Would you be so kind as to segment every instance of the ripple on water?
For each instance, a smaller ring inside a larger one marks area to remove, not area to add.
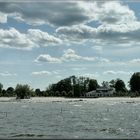
[[[16,104],[10,103],[9,104],[5,103],[1,103],[0,108],[0,112],[9,112],[6,117],[8,118],[0,119],[0,137],[23,138],[72,138],[91,138],[96,136],[98,138],[136,138],[140,136],[139,129],[140,131],[139,122],[140,118],[140,114],[139,107],[140,109],[140,104],[131,102],[128,103],[120,101],[115,101],[115,106],[113,101],[104,102],[89,101],[81,102],[73,101],[69,102],[67,101],[62,103],[58,102],[47,102],[37,104],[33,102],[29,103],[28,100],[26,103],[22,102],[17,102]],[[4,114],[0,114],[0,118],[6,115]],[[138,105],[135,108],[134,105]],[[44,133],[47,132],[47,134]]]
[[[40,134],[39,135],[30,133],[25,134],[21,133],[22,134],[15,134],[10,136],[12,137],[19,138],[26,137],[24,138],[33,137],[42,137],[46,135]]]
[[[79,107],[83,106],[81,105],[76,104],[78,105],[72,105],[74,106]]]
[[[117,129],[113,128],[103,128],[98,131],[109,133],[113,134],[117,134],[118,133]]]

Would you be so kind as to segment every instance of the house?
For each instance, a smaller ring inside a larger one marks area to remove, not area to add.
[[[86,93],[85,96],[86,97],[106,97],[113,96],[113,94],[115,91],[115,89],[109,86],[110,85],[106,82],[103,82],[101,87],[97,88],[97,89]]]

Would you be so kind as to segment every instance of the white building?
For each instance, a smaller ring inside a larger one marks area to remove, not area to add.
[[[100,87],[95,90],[88,92],[85,94],[85,97],[106,97],[113,96],[113,94],[115,91],[115,89],[110,87],[108,83],[107,82],[103,82],[102,86],[103,84],[103,86]]]

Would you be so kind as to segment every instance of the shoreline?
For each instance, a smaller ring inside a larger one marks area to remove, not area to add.
[[[21,99],[20,101],[29,101],[38,102],[42,102],[55,101],[53,102],[57,101],[55,102],[64,101],[140,101],[140,97],[132,97],[134,98],[128,97],[107,97],[91,98],[73,98],[57,97],[32,97],[29,99]],[[17,101],[15,97],[0,97],[0,102],[6,102],[19,101],[18,99]]]

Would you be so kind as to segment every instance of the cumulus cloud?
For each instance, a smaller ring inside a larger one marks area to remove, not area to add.
[[[116,43],[120,46],[128,46],[126,45],[131,46],[135,44],[139,45],[140,23],[137,19],[134,12],[127,6],[117,1],[112,1],[108,2],[95,2],[94,7],[93,5],[91,5],[95,8],[90,11],[95,11],[93,15],[94,15],[94,17],[93,24],[95,20],[99,22],[98,23],[97,27],[79,24],[80,25],[66,26],[60,27],[56,29],[56,33],[59,37],[64,39],[66,41],[70,41],[76,43],[83,43],[83,41],[87,41],[89,40],[93,42],[95,46],[105,46],[109,44],[116,44]],[[83,4],[80,5],[83,6]],[[85,7],[87,6],[86,4]]]
[[[31,36],[33,43],[38,41],[38,44],[46,46],[50,43],[53,44],[63,42],[59,39],[60,37],[63,40],[70,41],[78,43],[83,43],[82,41],[92,40],[94,43],[94,45],[99,45],[112,43],[116,43],[120,45],[128,43],[135,44],[140,44],[139,41],[140,27],[140,23],[137,19],[133,10],[131,10],[128,6],[123,4],[122,2],[116,1],[103,2],[93,1],[87,2],[83,1],[79,1],[75,2],[74,1],[70,2],[48,2],[42,3],[44,2],[34,3],[29,2],[27,3],[8,3],[0,2],[0,9],[0,22],[6,23],[8,15],[9,16],[19,21],[23,21],[27,23],[32,25],[45,24],[54,25],[58,27],[56,30],[56,34],[59,38],[49,35],[45,32],[45,33],[36,29],[30,29],[27,34]],[[93,26],[95,21],[98,23],[97,27],[92,27],[84,24],[89,22],[93,22]]]
[[[98,7],[96,11],[98,15],[97,17],[97,21],[98,20],[103,23],[110,24],[115,24],[126,23],[136,20],[135,13],[127,6],[123,4],[118,1],[108,1],[110,2],[105,2],[101,4],[99,3],[98,2]]]
[[[91,62],[100,61],[107,62],[108,61],[109,63],[109,60],[104,58],[98,57],[93,57],[81,56],[77,54],[76,53],[75,51],[71,49],[68,49],[64,51],[64,53],[61,58],[63,61],[75,61],[79,60],[82,61],[80,60],[85,61],[93,61]]]
[[[63,56],[61,58],[63,61],[67,61],[72,60],[73,61],[81,59],[81,56],[77,55],[74,50],[70,49],[66,49],[68,50],[65,50]]]
[[[21,49],[29,50],[34,47],[34,43],[25,35],[27,34],[23,34],[18,31],[14,28],[10,28],[9,30],[0,29],[0,47],[10,48]]]
[[[5,72],[0,72],[0,76],[6,77],[17,76],[17,74],[15,73],[11,73],[7,71]]]
[[[4,2],[0,4],[0,11],[5,13],[14,18],[19,21],[23,21],[29,24],[34,25],[48,24],[58,26],[70,25],[82,23],[86,23],[85,22],[90,20],[91,13],[88,9],[83,6],[79,4],[79,2],[60,2],[58,1],[52,2],[48,1],[50,2],[36,2],[18,3],[4,3]],[[12,16],[11,15],[12,13]]]
[[[135,22],[118,24],[105,24],[101,25],[96,28],[90,26],[84,25],[76,25],[69,27],[60,27],[56,29],[56,33],[59,37],[64,39],[66,41],[70,41],[76,43],[83,43],[83,41],[87,41],[90,40],[95,43],[94,44],[95,46],[99,45],[103,46],[111,43],[114,44],[123,45],[124,43],[124,46],[128,44],[128,46],[131,46],[133,44],[140,44],[139,40],[140,28],[140,22],[136,21]]]
[[[49,44],[53,45],[62,43],[62,41],[60,39],[48,34],[47,32],[44,32],[38,29],[29,29],[27,35],[32,41],[36,43],[40,46],[48,46]]]
[[[50,35],[46,32],[41,31],[37,29],[30,29],[26,32],[28,33],[22,33],[15,29],[15,28],[12,28],[8,29],[0,29],[0,47],[7,48],[11,48],[25,50],[30,50],[35,47],[43,47],[43,46],[45,47],[50,45],[54,45],[54,44],[56,45],[61,43],[61,40],[51,35]]]
[[[103,72],[103,74],[108,75],[129,75],[133,72],[121,71],[116,71],[111,70]]]
[[[85,25],[73,25],[75,26],[67,27],[60,27],[56,29],[56,34],[57,32],[58,36],[66,40],[75,41],[79,41],[87,39],[93,39],[95,37],[96,29],[97,28],[93,28],[89,26]]]
[[[39,55],[36,59],[35,62],[42,62],[55,63],[61,63],[61,59],[53,57],[48,54],[43,54]]]
[[[60,2],[58,1],[52,2],[48,1],[50,2],[38,2],[18,3],[11,3],[1,2],[0,6],[0,10],[1,12],[6,14],[11,17],[12,17],[19,21],[23,21],[29,24],[34,25],[48,24],[58,26],[68,26],[73,25],[90,22],[91,21],[98,21],[102,23],[112,24],[117,23],[128,22],[136,19],[135,15],[133,11],[129,9],[129,7],[117,1],[102,2],[94,1],[87,1],[89,2],[82,1]]]
[[[66,50],[65,50],[63,55],[60,57],[59,58],[53,57],[47,54],[42,54],[38,56],[35,60],[35,62],[43,62],[54,63],[58,63],[70,61],[85,61],[100,62],[106,62],[106,63],[110,62],[108,59],[100,57],[87,57],[79,55],[72,49],[68,49]]]

